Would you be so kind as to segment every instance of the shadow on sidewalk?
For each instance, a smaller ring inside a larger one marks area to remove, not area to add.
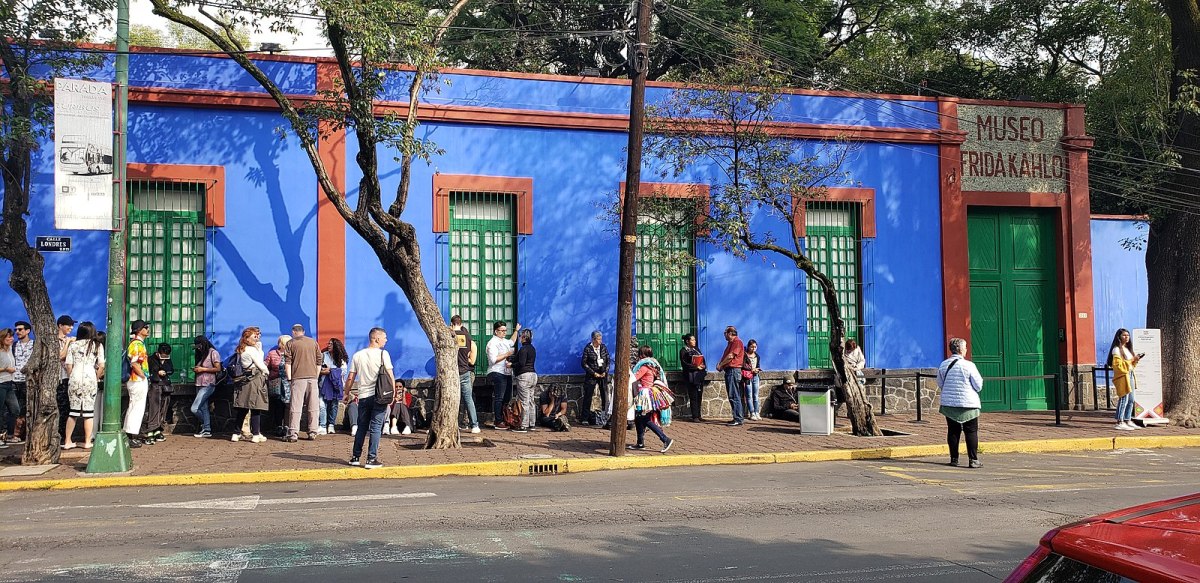
[[[344,465],[346,461],[344,458],[335,458],[317,455],[308,455],[285,452],[278,452],[269,454],[274,457],[298,461],[303,461],[319,463]]]

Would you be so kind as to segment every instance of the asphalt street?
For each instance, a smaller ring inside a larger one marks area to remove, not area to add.
[[[992,581],[1002,579],[1048,529],[1096,513],[1199,490],[1200,448],[989,456],[980,470],[950,468],[940,459],[925,459],[637,470],[518,478],[456,478],[8,493],[0,495],[4,510],[0,537],[0,582],[19,581],[452,581],[641,581],[704,582],[771,581]]]

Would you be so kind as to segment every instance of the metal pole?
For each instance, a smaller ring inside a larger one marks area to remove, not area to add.
[[[629,63],[631,86],[627,156],[627,172],[621,219],[618,285],[618,308],[616,322],[616,345],[619,354],[630,346],[632,331],[634,273],[637,236],[638,197],[640,190],[640,174],[642,163],[642,144],[644,131],[645,87],[648,64],[648,46],[650,39],[650,28],[652,0],[638,0],[636,19],[636,40],[630,51]],[[610,424],[610,456],[621,456],[625,454],[626,432],[626,412],[629,406],[630,395],[628,390],[630,373],[623,357],[617,357],[614,382],[614,419]]]
[[[1055,416],[1055,426],[1061,426],[1061,415],[1060,392],[1063,388],[1064,374],[1064,367],[1060,367],[1056,373],[1055,378],[1054,395],[1053,400]]]
[[[1111,389],[1110,380],[1111,368],[1105,365],[1104,371],[1106,394],[1106,409],[1112,409],[1111,396]]]
[[[110,235],[107,312],[103,417],[87,467],[87,473],[103,473],[124,472],[132,469],[132,461],[127,437],[121,429],[122,392],[121,363],[125,348],[126,331],[124,211],[126,177],[129,47],[129,0],[117,0],[116,56],[115,60],[116,100],[114,121],[112,227]]]
[[[916,374],[916,384],[915,388],[916,400],[917,422],[922,422],[922,400],[921,396],[922,382],[922,373],[918,371]]]
[[[1098,412],[1098,388],[1096,383],[1095,370],[1094,368],[1091,374],[1092,378],[1093,396],[1093,410]]]
[[[880,386],[880,398],[881,402],[880,411],[881,416],[887,415],[886,408],[886,391],[887,369],[881,369]]]

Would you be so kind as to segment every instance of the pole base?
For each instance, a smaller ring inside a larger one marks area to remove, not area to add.
[[[132,467],[132,458],[127,435],[121,430],[113,432],[101,431],[96,435],[86,471],[88,473],[117,473],[130,471]]]

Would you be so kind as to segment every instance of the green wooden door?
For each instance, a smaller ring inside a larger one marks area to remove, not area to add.
[[[971,326],[971,356],[984,377],[1049,375],[1055,373],[1058,365],[1058,321],[1055,296],[1057,285],[1055,254],[1055,228],[1052,214],[1047,212],[979,208],[970,210],[968,217],[968,246],[970,273]],[[1028,410],[1047,409],[1052,406],[1053,380],[987,381],[981,397],[983,410]]]
[[[503,193],[453,192],[450,203],[450,312],[461,316],[477,345],[476,375],[486,374],[488,364],[484,350],[492,335],[492,325],[496,320],[508,323],[510,336],[516,322],[516,262],[515,223],[512,197]]]
[[[680,370],[679,353],[683,346],[682,335],[693,332],[696,328],[694,304],[694,291],[695,271],[692,265],[677,259],[694,255],[694,238],[688,229],[656,223],[643,219],[638,226],[638,253],[635,259],[635,330],[638,343],[651,346],[657,359],[668,370]]]

